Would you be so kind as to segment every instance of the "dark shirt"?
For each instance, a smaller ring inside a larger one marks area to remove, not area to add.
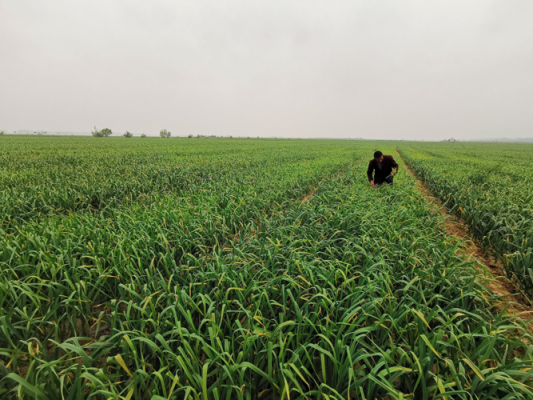
[[[391,155],[384,155],[381,168],[379,168],[378,163],[374,158],[369,162],[368,171],[367,169],[368,180],[371,181],[373,180],[379,182],[384,181],[386,177],[392,173],[392,170],[398,168],[398,164],[395,161]],[[374,179],[372,178],[374,172],[375,171]]]

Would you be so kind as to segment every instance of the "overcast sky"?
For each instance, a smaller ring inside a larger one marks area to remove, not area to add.
[[[160,129],[169,129],[174,136],[209,135],[410,139],[533,137],[533,0],[367,0],[363,1],[307,0],[206,0],[182,1],[88,0],[0,0],[0,129],[19,129],[78,132],[107,127],[118,133],[127,131],[157,135]]]

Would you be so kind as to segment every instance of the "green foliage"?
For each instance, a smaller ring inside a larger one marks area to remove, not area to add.
[[[91,133],[93,137],[107,137],[111,135],[112,133],[111,129],[105,128],[101,130],[98,130],[95,126],[94,129]]]
[[[164,129],[160,131],[160,137],[167,138],[169,138],[171,136],[171,132],[170,132],[165,129]]]
[[[402,398],[527,399],[532,397],[532,337],[524,322],[499,312],[489,304],[497,299],[476,282],[476,265],[457,256],[457,239],[443,235],[443,217],[432,212],[416,189],[416,181],[407,174],[398,175],[394,186],[370,190],[364,174],[374,146],[370,143],[335,141],[261,141],[205,138],[201,141],[95,141],[89,138],[7,137],[0,157],[0,393],[4,398],[201,399],[346,399]]]
[[[533,182],[532,177],[533,169],[527,161],[533,156],[533,146],[526,144],[448,144],[442,143],[424,144],[420,143],[415,145],[401,145],[400,150],[407,162],[445,204],[451,210],[466,221],[470,233],[477,239],[501,261],[509,278],[516,281],[524,293],[533,299]]]
[[[193,138],[193,136],[194,135],[190,134],[189,133],[188,138]]]
[[[142,138],[146,138],[146,134],[142,134],[141,137]]]
[[[129,138],[133,137],[133,134],[129,133],[131,132],[126,131],[125,134],[123,134],[124,137]]]

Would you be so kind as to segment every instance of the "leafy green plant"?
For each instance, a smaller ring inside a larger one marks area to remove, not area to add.
[[[127,131],[123,134],[124,137],[129,138],[133,137],[133,134]]]

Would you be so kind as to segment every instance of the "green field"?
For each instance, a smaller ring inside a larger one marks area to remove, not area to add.
[[[526,291],[531,274],[523,272],[531,240],[521,242],[523,258],[511,256],[504,242],[518,243],[531,225],[531,188],[513,166],[503,167],[519,146],[463,145],[351,141],[277,140],[201,138],[184,138],[0,137],[0,398],[51,399],[403,399],[529,399],[533,397],[533,338],[524,321],[497,310],[498,298],[480,284],[480,267],[460,255],[461,241],[445,234],[444,219],[417,189],[416,178],[406,173],[396,149],[453,211],[458,210],[486,246],[504,259]],[[401,171],[392,187],[370,188],[365,174],[368,162],[377,148],[397,158]],[[477,233],[489,223],[507,221],[491,229],[502,235]],[[478,161],[470,170],[458,166]]]

